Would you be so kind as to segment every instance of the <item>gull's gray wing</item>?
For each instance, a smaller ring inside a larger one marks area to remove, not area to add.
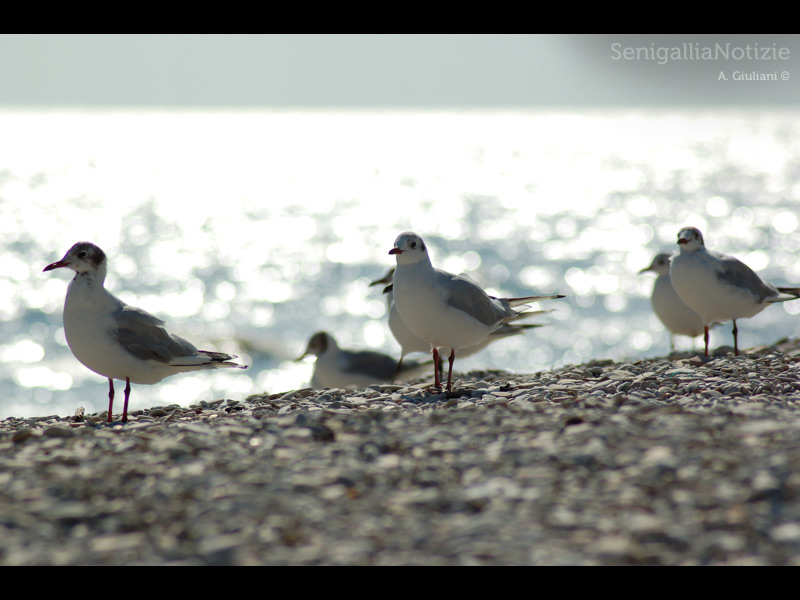
[[[180,357],[191,356],[197,354],[197,348],[185,339],[168,333],[163,326],[164,321],[139,308],[123,305],[113,316],[116,324],[115,333],[117,339],[124,349],[134,356],[142,360],[154,360],[167,364]]]
[[[451,306],[466,313],[482,323],[490,327],[506,318],[515,316],[515,311],[510,309],[506,310],[489,296],[480,286],[470,279],[436,269],[436,273],[445,290],[445,301]]]
[[[713,255],[718,259],[720,266],[716,272],[718,279],[723,282],[741,288],[746,289],[756,296],[760,302],[766,298],[778,295],[778,291],[773,285],[766,283],[751,269],[745,264],[734,257],[715,252]]]

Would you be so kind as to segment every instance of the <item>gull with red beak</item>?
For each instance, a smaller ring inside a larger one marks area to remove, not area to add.
[[[395,255],[396,263],[393,286],[394,302],[403,321],[412,332],[430,344],[435,366],[435,388],[442,389],[438,371],[439,349],[449,353],[449,364],[447,390],[452,390],[452,373],[456,351],[482,344],[491,334],[507,324],[534,314],[526,311],[525,303],[564,297],[563,295],[531,296],[516,298],[495,298],[490,296],[476,283],[467,277],[450,273],[433,267],[425,244],[421,237],[412,232],[404,232],[398,236],[389,254]]]
[[[139,384],[155,384],[168,376],[183,372],[219,368],[248,368],[229,361],[237,356],[216,352],[199,350],[189,342],[166,331],[163,321],[141,309],[130,306],[115,297],[104,288],[107,267],[106,254],[97,246],[88,242],[78,242],[72,246],[62,259],[47,266],[44,271],[67,267],[76,273],[67,290],[64,311],[64,329],[68,344],[76,358],[89,369],[107,378],[109,383],[109,398],[108,421],[112,421],[113,402],[115,393],[113,379],[126,381],[122,422],[127,422],[127,412],[131,382]]]
[[[744,263],[734,257],[706,249],[702,233],[695,227],[685,227],[678,234],[679,253],[672,257],[670,271],[671,282],[678,296],[702,319],[704,327],[705,356],[709,356],[709,326],[712,321],[733,321],[734,352],[738,357],[738,330],[735,320],[754,316],[771,304],[793,300],[800,298],[800,288],[777,287],[764,281]]]

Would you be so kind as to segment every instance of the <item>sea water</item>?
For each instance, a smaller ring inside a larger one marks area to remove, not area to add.
[[[81,239],[98,244],[108,255],[107,289],[125,301],[167,320],[169,330],[204,348],[237,354],[250,369],[181,374],[153,386],[133,385],[131,409],[292,390],[309,384],[313,360],[296,362],[313,332],[326,329],[345,347],[378,349],[399,358],[399,349],[388,328],[382,286],[369,287],[395,263],[389,252],[398,233],[412,229],[426,240],[434,266],[468,274],[494,295],[566,294],[567,298],[536,307],[553,311],[530,320],[546,325],[497,343],[475,356],[456,360],[456,371],[487,368],[529,373],[596,359],[634,359],[667,354],[670,339],[648,302],[655,275],[638,273],[658,252],[675,250],[678,229],[691,225],[702,229],[708,247],[737,256],[768,280],[780,285],[800,285],[800,111],[749,110],[417,112],[187,111],[0,111],[0,416],[70,415],[80,406],[93,413],[107,408],[107,380],[83,367],[69,352],[62,325],[63,304],[71,270],[41,271]],[[768,343],[800,332],[800,301],[775,306],[739,323],[741,348]],[[712,345],[732,344],[728,323],[712,331]],[[689,349],[702,341],[678,338],[678,348]]]

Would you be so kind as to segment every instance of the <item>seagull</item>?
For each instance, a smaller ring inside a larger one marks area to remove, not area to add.
[[[378,383],[389,383],[399,374],[407,374],[424,366],[416,362],[407,365],[400,373],[395,359],[387,355],[373,351],[353,351],[341,349],[332,335],[322,331],[316,333],[310,338],[305,351],[296,361],[300,361],[308,355],[315,355],[317,359],[311,381],[311,386],[316,389],[365,387]]]
[[[394,302],[401,318],[412,332],[428,342],[435,364],[435,388],[442,389],[438,371],[439,348],[449,352],[449,363],[447,391],[452,390],[452,373],[456,350],[460,350],[484,343],[493,332],[514,321],[531,315],[523,305],[527,302],[564,297],[563,295],[533,296],[517,298],[496,298],[489,296],[474,280],[462,275],[455,275],[433,267],[429,258],[426,245],[420,236],[412,232],[404,232],[397,237],[389,255],[395,255],[396,263],[393,286]]]
[[[109,398],[108,421],[112,421],[113,402],[115,393],[113,379],[126,381],[122,422],[128,422],[127,413],[131,382],[139,384],[155,384],[168,376],[183,372],[219,368],[248,368],[231,361],[236,356],[218,352],[200,351],[189,342],[166,331],[163,321],[143,310],[126,304],[103,288],[107,270],[106,254],[97,246],[88,242],[78,242],[72,246],[62,259],[45,267],[44,272],[59,268],[69,268],[77,273],[68,286],[64,309],[64,329],[68,344],[76,358],[89,369],[109,379]]]
[[[699,336],[704,332],[704,324],[699,315],[686,305],[680,298],[675,291],[670,280],[670,256],[667,252],[656,255],[651,264],[638,273],[655,272],[658,276],[652,290],[651,301],[654,311],[661,322],[670,332],[670,349],[675,350],[674,335],[681,335],[693,338]]]
[[[770,304],[792,300],[800,298],[800,288],[777,287],[764,281],[745,264],[734,257],[705,249],[702,233],[695,227],[685,227],[678,234],[679,253],[672,258],[670,272],[671,281],[679,297],[702,318],[704,328],[705,356],[709,355],[708,350],[709,338],[708,329],[711,321],[733,321],[734,352],[738,357],[738,330],[735,320],[754,316]]]
[[[405,355],[415,352],[431,352],[431,347],[430,343],[410,330],[401,317],[394,302],[393,279],[395,270],[393,266],[383,278],[371,282],[370,286],[387,284],[383,291],[386,296],[387,306],[389,313],[388,321],[390,330],[401,347],[401,357],[397,365],[398,373],[401,369]],[[484,341],[476,345],[462,349],[459,353],[460,358],[470,356],[482,350],[491,343],[504,338],[523,333],[527,329],[544,326],[540,324],[504,324],[498,329],[490,333]],[[541,314],[549,311],[530,311],[527,315]]]

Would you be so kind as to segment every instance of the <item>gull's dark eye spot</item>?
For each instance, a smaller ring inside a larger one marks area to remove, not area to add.
[[[413,242],[410,243],[410,247],[412,248],[416,248],[416,242],[411,241]]]
[[[87,255],[87,252],[85,251],[81,251],[77,254],[78,258],[84,259]]]

